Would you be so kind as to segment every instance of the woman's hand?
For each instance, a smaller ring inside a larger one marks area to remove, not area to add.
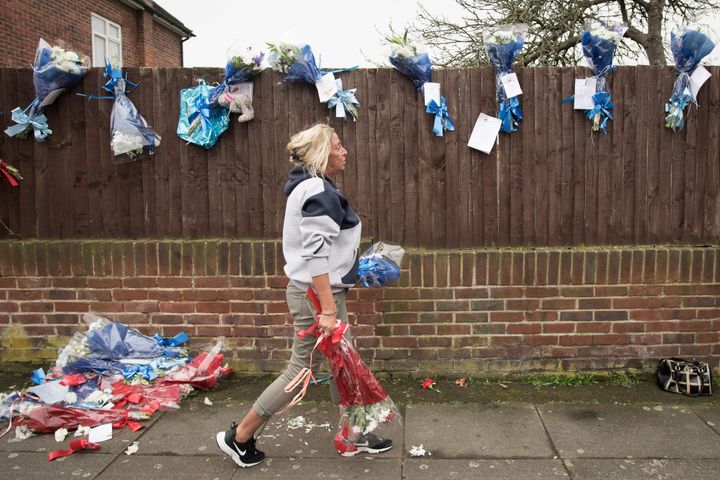
[[[321,313],[319,320],[319,328],[324,337],[330,337],[335,328],[336,328],[337,318],[335,313],[329,314],[328,315]]]

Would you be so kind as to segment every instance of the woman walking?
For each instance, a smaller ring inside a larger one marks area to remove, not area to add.
[[[294,135],[287,146],[293,166],[284,189],[287,199],[283,230],[283,252],[286,263],[284,269],[289,281],[286,292],[287,303],[294,322],[294,333],[305,330],[315,322],[306,297],[307,288],[312,287],[320,302],[319,330],[323,335],[330,336],[339,321],[344,323],[348,321],[345,299],[348,288],[356,284],[358,269],[358,251],[361,234],[361,221],[348,202],[334,184],[331,178],[344,171],[347,153],[333,129],[326,125],[318,124]],[[315,372],[322,355],[312,355],[314,365],[309,365],[315,339],[312,335],[301,338],[294,334],[291,357],[285,370],[257,399],[240,424],[232,423],[230,429],[217,434],[216,439],[220,449],[242,467],[255,466],[263,460],[265,454],[255,448],[255,434],[268,419],[288,404],[294,396],[294,391],[286,392],[285,388],[303,368],[310,367]],[[342,455],[350,456],[360,453],[380,453],[392,448],[392,441],[369,434],[358,439],[354,448]],[[338,406],[339,396],[335,384],[331,382],[331,399]]]

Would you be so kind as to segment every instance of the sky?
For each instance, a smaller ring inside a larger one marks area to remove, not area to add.
[[[284,41],[311,46],[322,68],[355,67],[373,67],[378,63],[387,64],[388,47],[383,44],[383,36],[391,23],[396,31],[401,31],[417,17],[418,3],[424,5],[432,14],[441,14],[452,20],[460,20],[462,11],[453,0],[263,0],[259,1],[239,0],[156,0],[156,2],[191,29],[196,36],[184,42],[184,66],[224,67],[228,48],[235,45],[265,49],[265,41]],[[720,36],[720,15],[700,20],[711,27],[716,44]],[[703,63],[711,65],[720,65],[720,46]]]

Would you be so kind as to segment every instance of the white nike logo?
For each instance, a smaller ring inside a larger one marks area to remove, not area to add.
[[[234,445],[235,449],[239,454],[241,456],[245,456],[247,452],[247,450],[244,451],[239,449],[237,446],[238,445]]]

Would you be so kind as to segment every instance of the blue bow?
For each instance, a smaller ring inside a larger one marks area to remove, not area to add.
[[[443,136],[443,130],[454,131],[454,123],[449,115],[446,104],[445,98],[441,97],[439,106],[433,98],[427,106],[426,111],[427,113],[435,114],[433,129],[433,133],[437,136]]]
[[[185,332],[181,332],[175,336],[171,338],[167,338],[163,337],[156,333],[153,338],[158,342],[158,344],[164,347],[175,347],[180,345],[188,341],[189,337]]]
[[[587,118],[593,122],[592,129],[594,131],[600,131],[602,135],[607,135],[606,127],[609,120],[614,120],[611,112],[614,108],[614,104],[612,103],[610,94],[606,92],[598,92],[593,95],[594,107],[591,109],[586,111]]]
[[[687,87],[678,95],[673,95],[668,103],[666,103],[664,109],[667,114],[665,120],[665,125],[670,128],[675,132],[677,132],[683,128],[685,120],[684,110],[693,100],[688,87]]]
[[[191,134],[201,123],[203,130],[211,129],[210,120],[210,106],[206,97],[202,95],[197,95],[194,100],[193,103],[196,110],[188,116],[188,123],[191,124],[187,134]]]
[[[46,116],[40,112],[39,108],[33,109],[29,115],[26,112],[37,103],[35,101],[23,111],[18,107],[12,110],[12,119],[17,125],[10,126],[4,132],[10,137],[16,136],[23,138],[32,127],[34,133],[34,137],[37,142],[43,142],[52,132],[48,125]]]
[[[122,374],[126,380],[131,380],[136,374],[140,374],[144,378],[148,380],[153,380],[158,377],[158,376],[153,367],[152,364],[138,365],[131,365],[133,364],[122,367]]]
[[[500,103],[498,118],[500,118],[502,122],[501,126],[501,130],[506,133],[511,133],[519,130],[519,122],[517,121],[523,119],[521,106],[518,97],[512,97],[514,98],[506,99]]]
[[[357,108],[360,104],[355,95],[357,88],[345,90],[339,90],[333,97],[328,100],[327,105],[329,109],[336,107],[336,116],[344,118],[346,110],[351,115],[354,122],[358,117],[358,113]]]

